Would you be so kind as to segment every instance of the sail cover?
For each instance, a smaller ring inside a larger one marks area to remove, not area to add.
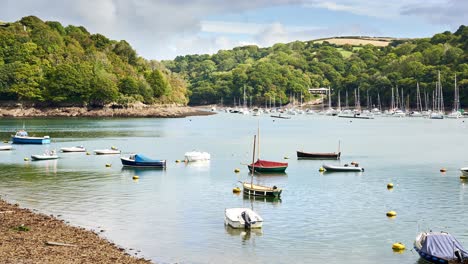
[[[463,256],[463,258],[468,258],[468,253],[458,241],[457,239],[450,234],[446,233],[430,233],[430,235],[427,235],[423,241],[421,251],[422,251],[430,255],[449,260],[452,259],[457,259],[454,252],[458,250]]]

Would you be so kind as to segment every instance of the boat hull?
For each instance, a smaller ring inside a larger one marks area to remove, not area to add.
[[[149,161],[141,162],[135,161],[130,159],[121,157],[121,161],[123,166],[131,167],[135,167],[154,168],[165,168],[166,166],[166,160],[162,160],[147,162]]]
[[[287,166],[268,167],[259,167],[255,166],[254,168],[254,172],[263,173],[284,173],[287,168]],[[252,171],[252,165],[248,165],[248,168],[251,173]]]
[[[35,161],[44,160],[53,160],[58,159],[58,156],[54,155],[33,155],[32,154],[31,159]]]
[[[12,143],[15,144],[49,144],[50,142],[50,138],[46,137],[42,138],[36,137],[23,137],[13,136],[12,139]]]
[[[85,152],[86,150],[85,148],[71,147],[67,148],[69,147],[63,147],[65,148],[61,148],[61,152]]]
[[[328,172],[360,172],[364,171],[364,168],[352,166],[338,166],[326,165],[322,165],[323,168]]]
[[[299,151],[297,151],[297,158],[302,159],[336,159],[336,160],[340,159],[341,153],[342,152],[334,153],[311,153]]]
[[[243,194],[247,196],[269,197],[273,198],[277,198],[281,196],[282,190],[283,189],[273,187],[261,186],[256,185],[252,185],[249,183],[243,183]]]
[[[111,150],[105,149],[107,150],[94,150],[94,153],[97,155],[104,155],[119,154],[121,153],[120,150]]]
[[[0,146],[0,151],[8,151],[13,149],[12,146],[8,145],[4,146]]]
[[[460,168],[460,172],[461,171],[463,176],[468,177],[468,167],[463,167],[465,168]]]
[[[233,228],[238,229],[257,229],[262,228],[263,223],[263,219],[256,213],[252,210],[248,208],[227,208],[229,209],[225,209],[225,216],[224,220],[225,224]],[[253,221],[250,225],[246,226],[245,220],[241,217],[242,212],[246,212]]]

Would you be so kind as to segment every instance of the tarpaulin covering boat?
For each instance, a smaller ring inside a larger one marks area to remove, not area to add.
[[[468,263],[468,253],[456,238],[450,234],[445,232],[423,232],[418,235],[414,243],[414,248],[421,258],[433,263]]]
[[[161,168],[165,168],[166,166],[166,160],[160,160],[152,159],[140,154],[133,154],[135,155],[131,155],[127,158],[125,157],[121,157],[121,161],[123,165],[123,166],[138,167],[144,167]]]

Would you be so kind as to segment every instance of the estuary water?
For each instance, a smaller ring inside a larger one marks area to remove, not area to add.
[[[131,119],[0,119],[0,139],[5,140],[23,125],[31,135],[51,135],[51,145],[14,145],[14,151],[0,152],[0,195],[8,201],[65,219],[72,224],[103,232],[102,236],[128,249],[130,253],[149,258],[158,263],[320,263],[418,263],[419,256],[410,250],[418,230],[443,230],[453,233],[463,245],[468,246],[468,231],[466,227],[468,216],[468,183],[460,180],[459,168],[468,166],[467,140],[468,120],[435,120],[412,118],[377,118],[373,120],[363,120],[321,116],[295,116],[288,120],[220,113],[212,116],[166,119],[145,118]],[[290,162],[285,175],[255,175],[254,182],[284,188],[281,200],[252,200],[232,193],[233,187],[250,178],[245,164],[252,161],[252,142],[260,124],[260,158],[269,160]],[[122,154],[139,153],[155,158],[168,160],[167,170],[122,169],[119,155],[98,156],[81,153],[59,153],[60,159],[51,161],[24,161],[25,157],[49,150],[82,145],[89,151],[115,146],[122,150]],[[250,232],[236,231],[224,226],[224,209],[231,207],[251,207],[264,218],[263,230]],[[337,150],[339,140],[341,144],[342,161],[297,160],[295,151],[332,152]],[[317,170],[324,164],[342,164],[356,161],[366,170],[361,173],[321,173]],[[183,159],[184,153],[193,150],[211,152],[211,161],[203,163],[175,163]],[[408,248],[402,253],[392,252],[391,245],[402,241]],[[391,210],[398,212],[395,218],[387,218],[386,213]],[[392,181],[394,190],[387,190],[386,185]],[[234,168],[241,168],[241,173],[234,173]],[[446,174],[438,171],[443,167],[447,169]],[[131,179],[137,174],[140,180]]]

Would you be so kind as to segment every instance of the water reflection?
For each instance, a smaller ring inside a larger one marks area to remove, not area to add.
[[[121,170],[122,174],[132,176],[136,175],[140,177],[145,176],[149,176],[159,174],[164,174],[166,170],[163,168],[153,168],[147,167],[149,168],[139,167],[127,167],[125,166],[121,168]]]
[[[241,228],[241,229],[232,228],[231,226],[227,225],[225,225],[225,229],[226,233],[232,236],[237,236],[241,237],[242,241],[246,241],[256,236],[260,237],[263,235],[263,231],[261,228],[251,229],[245,229]]]
[[[35,160],[27,163],[27,165],[30,165],[35,167],[42,168],[44,169],[44,173],[47,175],[53,174],[57,174],[57,166],[58,160],[56,159],[54,160]]]
[[[280,198],[276,197],[265,197],[255,196],[249,195],[244,193],[243,195],[243,199],[246,200],[250,200],[248,201],[254,202],[252,201],[259,202],[267,203],[278,204],[278,206],[282,202]]]
[[[205,160],[207,161],[203,161],[187,162],[185,163],[185,167],[190,168],[192,168],[197,171],[208,171],[210,168],[210,160]]]

